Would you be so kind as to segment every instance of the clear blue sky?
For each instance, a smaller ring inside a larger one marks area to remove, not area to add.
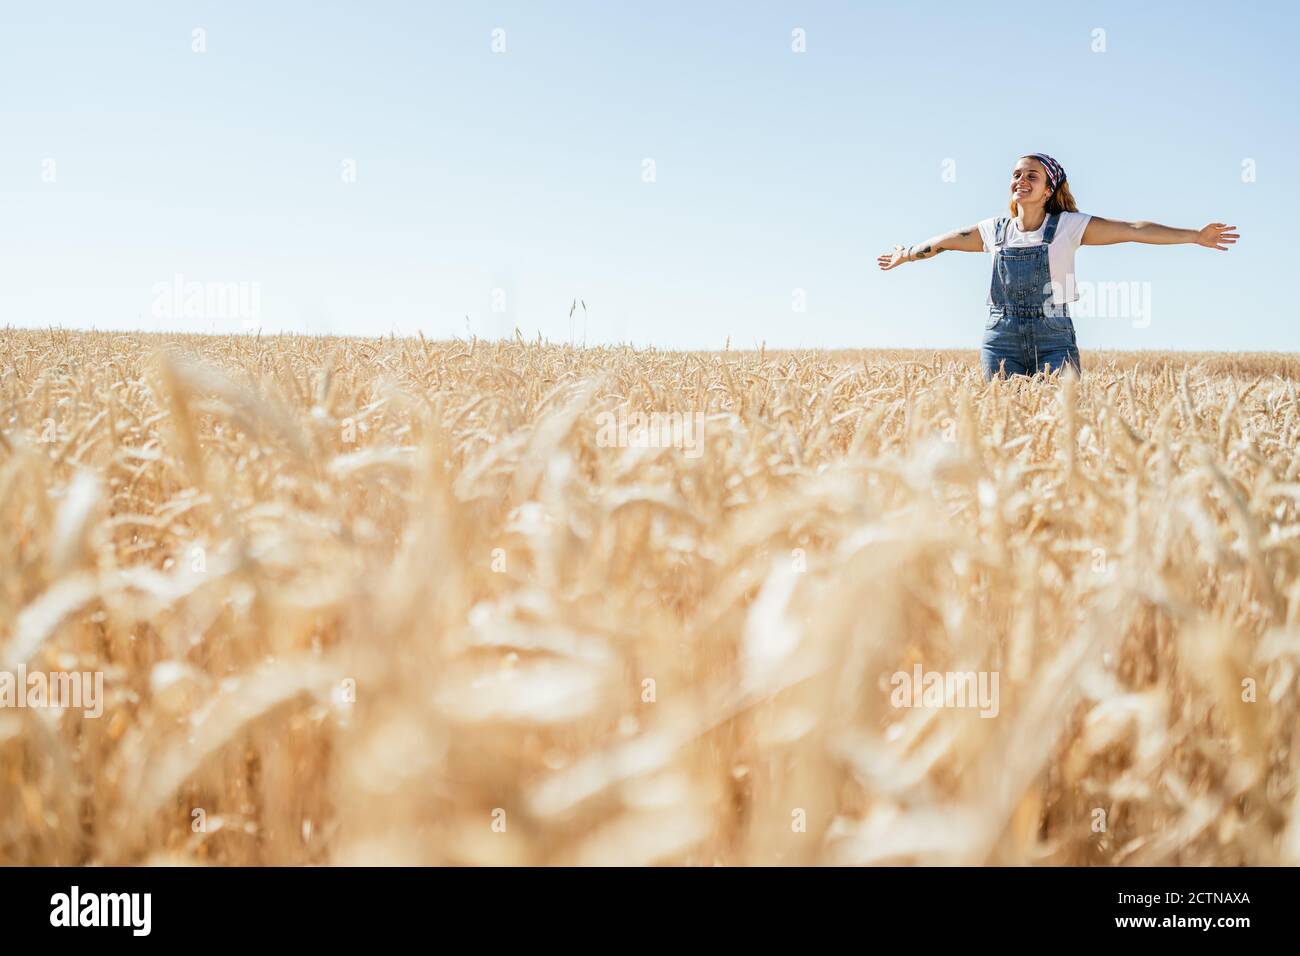
[[[159,290],[176,282],[241,283],[258,294],[256,324],[266,330],[448,336],[513,331],[567,341],[571,299],[588,305],[587,341],[688,348],[754,347],[978,346],[989,278],[988,257],[960,252],[879,274],[876,253],[1002,212],[1010,168],[1024,151],[1046,150],[1063,162],[1083,212],[1197,228],[1214,220],[1239,225],[1243,239],[1233,251],[1130,245],[1080,249],[1080,281],[1146,283],[1150,324],[1126,318],[1076,319],[1081,348],[1297,349],[1297,304],[1280,286],[1295,276],[1300,126],[1296,120],[1298,15],[1295,3],[931,4],[843,2],[426,2],[3,2],[0,15],[0,325],[236,331],[249,324],[219,309],[159,318]],[[806,53],[792,52],[793,29],[806,30]],[[196,27],[203,29],[207,52],[192,52]],[[356,182],[343,181],[347,159],[356,160]],[[505,52],[492,52],[496,28],[504,30]],[[1243,161],[1254,161],[1255,182],[1243,182]],[[655,182],[644,182],[644,159],[654,160]]]

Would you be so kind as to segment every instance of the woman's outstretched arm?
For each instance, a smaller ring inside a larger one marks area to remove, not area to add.
[[[1199,230],[1179,229],[1145,221],[1131,222],[1111,220],[1093,216],[1086,227],[1082,239],[1082,245],[1103,245],[1127,242],[1135,242],[1153,244],[1195,244],[1224,251],[1240,237],[1235,231],[1237,227],[1219,223],[1211,223]]]
[[[906,262],[919,261],[930,258],[945,250],[980,252],[985,250],[978,226],[972,226],[965,228],[951,231],[910,247],[896,246],[892,252],[880,255],[877,262],[881,269],[886,271]]]

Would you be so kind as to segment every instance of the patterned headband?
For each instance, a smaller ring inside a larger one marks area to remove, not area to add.
[[[1042,153],[1032,153],[1027,155],[1040,161],[1045,168],[1048,182],[1049,192],[1054,192],[1058,185],[1066,180],[1066,175],[1062,166],[1054,158]]]

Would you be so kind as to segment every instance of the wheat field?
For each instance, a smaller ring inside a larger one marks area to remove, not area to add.
[[[1300,758],[1292,752],[1300,639],[1299,356],[1086,354],[1084,376],[983,383],[972,352],[676,352],[505,342],[9,331],[0,332],[0,668],[103,674],[102,710],[0,708],[0,864],[1262,865],[1300,863]],[[949,706],[897,706],[891,675],[916,671],[996,674],[996,714]],[[635,416],[675,413],[700,424],[694,448],[647,441]],[[610,414],[635,424],[615,442],[600,440]]]

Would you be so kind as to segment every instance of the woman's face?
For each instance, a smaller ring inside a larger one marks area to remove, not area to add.
[[[1010,198],[1022,206],[1044,203],[1048,197],[1047,179],[1045,170],[1040,161],[1027,157],[1019,160],[1013,170],[1010,185]]]

